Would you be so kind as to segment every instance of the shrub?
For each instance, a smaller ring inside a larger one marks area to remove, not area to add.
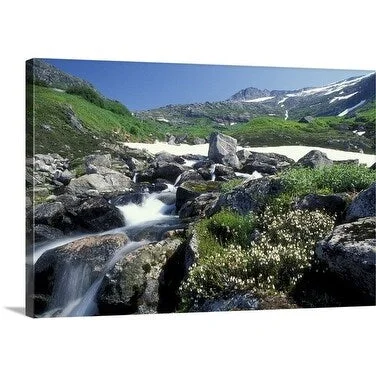
[[[190,268],[187,280],[180,287],[183,307],[190,307],[198,304],[206,299],[225,297],[239,291],[250,291],[257,295],[266,291],[270,293],[289,292],[301,277],[304,270],[310,267],[315,243],[322,238],[333,228],[335,219],[324,213],[317,211],[311,212],[298,210],[279,213],[276,217],[268,207],[259,219],[262,231],[257,241],[252,242],[247,246],[229,242],[222,248],[215,246],[211,253],[201,247],[203,242],[199,241],[198,257],[197,262]]]
[[[102,97],[93,89],[87,86],[72,86],[65,91],[69,94],[77,95],[94,104],[102,108],[104,108],[104,101]]]

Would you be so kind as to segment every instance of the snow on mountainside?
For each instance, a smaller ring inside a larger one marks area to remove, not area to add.
[[[319,87],[308,87],[297,90],[262,90],[251,87],[241,90],[225,101],[175,105],[170,105],[156,109],[138,112],[137,116],[147,119],[154,119],[163,118],[175,125],[190,125],[203,120],[210,123],[219,125],[246,122],[253,118],[261,116],[275,116],[287,119],[298,120],[306,116],[349,116],[364,105],[375,100],[375,72],[364,76],[351,78]]]

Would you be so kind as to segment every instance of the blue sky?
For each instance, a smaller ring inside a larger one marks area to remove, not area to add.
[[[371,73],[367,71],[293,68],[254,67],[209,65],[145,63],[55,59],[43,59],[47,62],[66,72],[84,79],[92,83],[101,93],[110,98],[118,100],[124,104],[131,110],[141,110],[159,107],[171,104],[184,104],[211,101],[226,100],[237,91],[251,86],[261,89],[281,89],[290,90],[313,86],[320,86],[351,77]]]

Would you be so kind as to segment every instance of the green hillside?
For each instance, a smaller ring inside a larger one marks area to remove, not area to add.
[[[35,148],[35,153],[43,153],[54,152],[66,156],[81,156],[97,150],[104,141],[112,142],[117,141],[151,141],[157,138],[163,139],[168,127],[162,124],[145,121],[133,117],[126,108],[118,102],[106,100],[102,107],[101,103],[92,103],[89,98],[85,98],[79,93],[73,94],[47,87],[28,84],[26,92],[27,98],[27,143],[30,148],[34,132]]]
[[[273,116],[255,118],[248,122],[232,125],[214,125],[206,119],[196,119],[194,125],[171,125],[167,123],[141,119],[134,116],[121,103],[102,97],[96,92],[71,88],[66,91],[46,86],[27,84],[27,139],[29,154],[32,155],[32,142],[34,133],[35,153],[58,153],[64,156],[77,158],[103,148],[103,142],[131,141],[150,142],[157,140],[164,140],[167,133],[179,136],[185,135],[188,142],[192,142],[195,137],[207,138],[214,130],[236,137],[241,145],[256,146],[292,145],[296,144],[334,148],[354,151],[360,149],[367,153],[373,153],[375,149],[375,104],[371,103],[355,113],[353,117],[324,117],[316,118],[310,123],[302,123]],[[360,136],[352,132],[359,129],[366,132]]]

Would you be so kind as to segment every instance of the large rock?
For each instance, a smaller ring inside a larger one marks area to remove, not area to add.
[[[329,270],[337,274],[351,290],[356,290],[363,297],[375,304],[376,253],[376,217],[363,218],[355,222],[345,224],[335,227],[331,235],[317,244],[315,252],[318,258],[328,264]]]
[[[352,202],[347,210],[345,220],[349,222],[356,220],[360,218],[374,216],[376,215],[376,183],[374,181],[368,189],[364,190],[357,195]]]
[[[128,177],[119,173],[113,173],[104,176],[97,174],[92,174],[84,175],[78,178],[72,179],[67,187],[67,193],[80,197],[87,196],[87,192],[91,190],[96,190],[100,194],[118,192],[124,192],[128,190],[132,185],[132,180]]]
[[[35,238],[34,238],[36,242],[43,241],[53,240],[62,237],[64,234],[61,230],[47,225],[42,224],[38,224],[34,226],[34,234]]]
[[[74,241],[46,252],[39,258],[35,265],[34,271],[35,275],[34,296],[35,307],[37,315],[42,313],[47,309],[52,309],[61,310],[71,302],[83,296],[83,295],[93,283],[104,271],[108,261],[112,259],[117,251],[128,243],[128,238],[123,234],[110,234],[112,235],[95,236],[91,236]]]
[[[215,179],[218,181],[228,181],[236,178],[236,175],[234,171],[231,167],[219,164],[216,164],[214,169]]]
[[[264,208],[270,197],[274,196],[282,192],[283,188],[279,179],[271,177],[266,177],[255,180],[248,180],[240,186],[229,192],[222,194],[219,198],[213,210],[218,211],[224,208],[230,208],[241,214],[246,214],[250,212],[258,213]]]
[[[180,176],[179,180],[175,182],[175,185],[180,185],[185,182],[190,181],[202,181],[204,180],[201,174],[193,170],[188,170],[190,171],[184,171]]]
[[[342,214],[346,207],[346,200],[340,195],[329,195],[310,194],[303,197],[297,204],[296,202],[295,209],[314,211],[312,210],[324,210],[330,214]]]
[[[180,185],[177,189],[176,196],[176,208],[178,212],[182,206],[188,201],[190,201],[204,193],[218,191],[221,185],[217,182],[203,182],[199,181],[195,182],[189,181],[190,182],[185,182]]]
[[[85,201],[74,210],[75,214],[74,221],[76,225],[90,231],[96,232],[105,231],[112,229],[121,227],[125,225],[124,217],[118,209],[113,205],[107,202],[107,200],[102,197],[94,197]]]
[[[297,161],[297,165],[305,167],[314,168],[320,168],[333,165],[333,161],[328,158],[326,154],[318,150],[312,150]]]
[[[181,164],[172,162],[171,163],[167,162],[158,162],[158,166],[155,169],[153,176],[154,179],[160,178],[161,179],[165,179],[172,183],[174,183],[179,176],[180,175],[186,170],[186,167],[183,167]]]
[[[240,166],[239,160],[236,154],[237,150],[237,140],[229,136],[219,133],[213,133],[210,137],[209,144],[209,148],[208,155],[209,159],[217,163],[228,165],[235,168],[239,168]]]
[[[109,154],[94,154],[87,156],[84,161],[85,169],[87,174],[100,174],[103,172],[105,172],[109,170],[107,169],[111,169],[111,155]]]
[[[161,274],[166,263],[174,254],[183,243],[182,239],[169,239],[153,244],[146,245],[134,251],[127,254],[119,261],[115,265],[105,276],[102,287],[98,293],[98,306],[100,314],[117,314],[140,313],[157,313],[160,300],[159,289]]]
[[[58,202],[52,203],[43,203],[36,206],[34,212],[34,220],[36,224],[48,225],[52,227],[59,227],[64,220],[65,213],[65,209],[62,203]]]
[[[220,195],[219,192],[210,192],[201,194],[197,197],[183,204],[178,213],[181,219],[185,219],[189,218],[194,219],[201,217],[201,218],[210,216],[216,212],[216,206]]]
[[[251,174],[255,171],[264,174],[274,174],[290,166],[295,163],[293,160],[283,155],[278,154],[274,153],[265,153],[251,152],[248,156],[243,163],[243,166],[241,170],[243,172]]]

